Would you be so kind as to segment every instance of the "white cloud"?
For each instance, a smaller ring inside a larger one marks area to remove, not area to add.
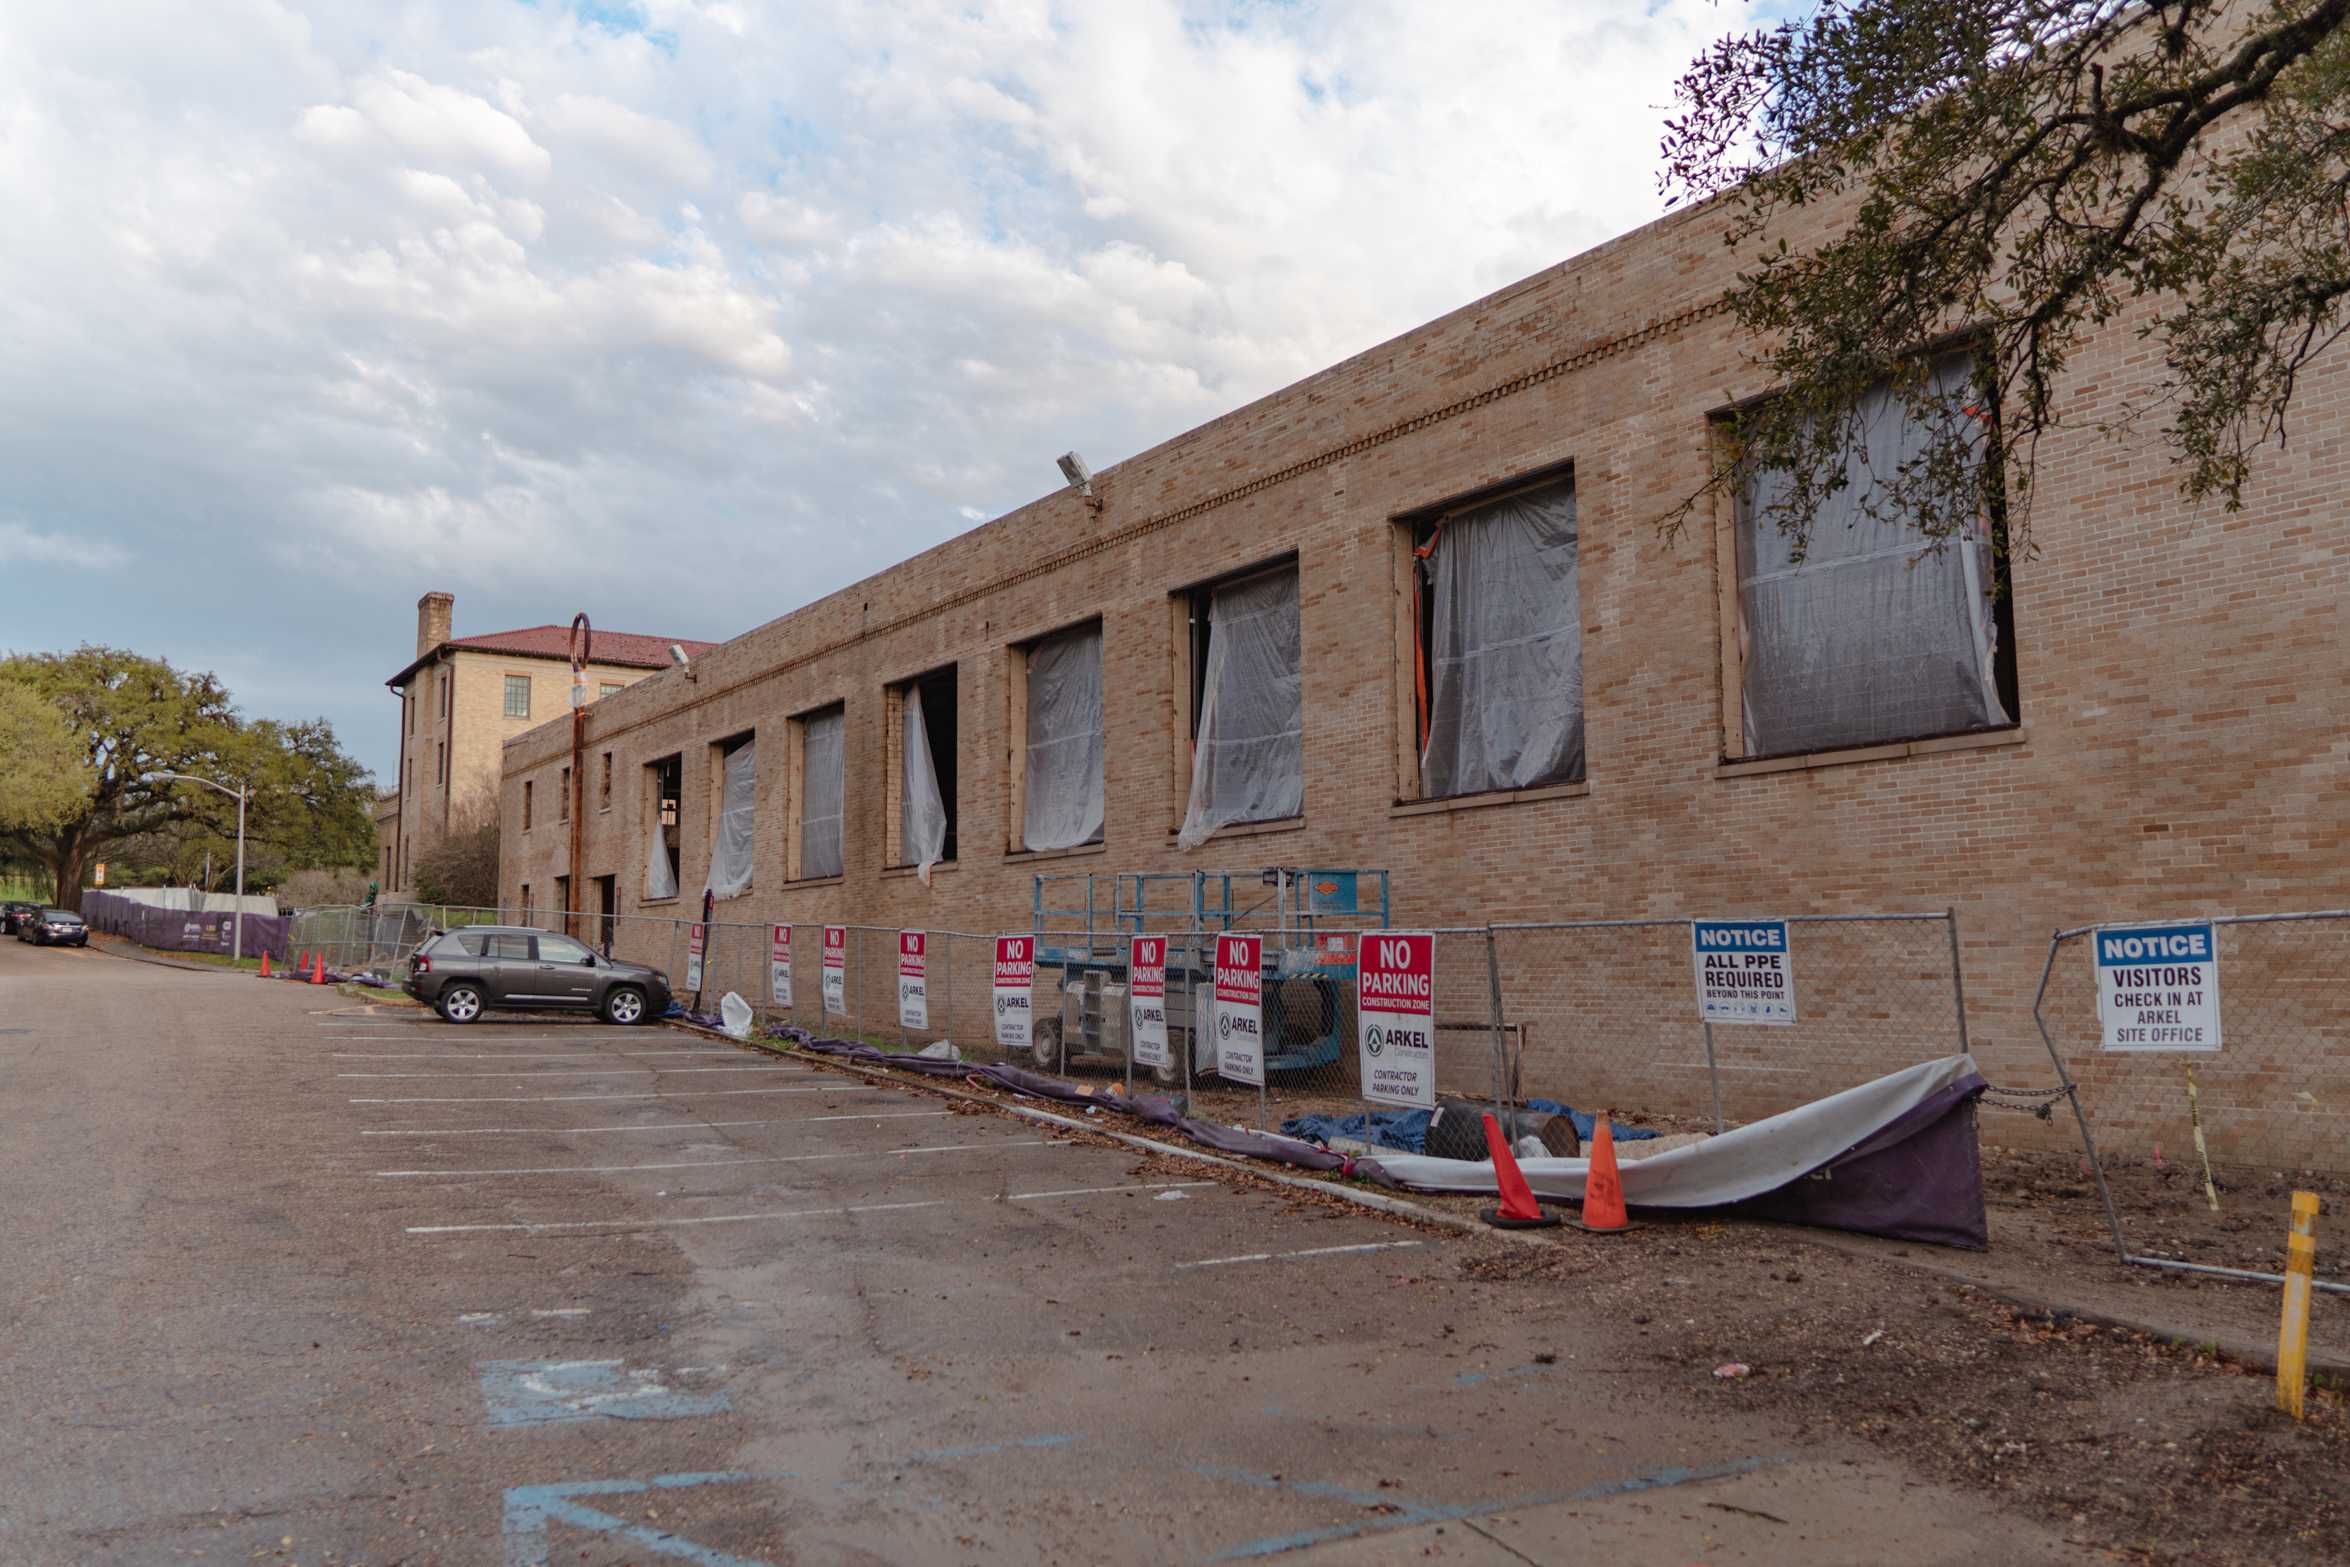
[[[105,539],[78,535],[66,530],[37,530],[24,523],[0,521],[0,564],[52,565],[95,570],[111,570],[128,563],[129,556],[123,548]]]

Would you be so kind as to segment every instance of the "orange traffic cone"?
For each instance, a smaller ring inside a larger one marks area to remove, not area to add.
[[[323,952],[313,953],[313,965],[309,982],[313,985],[323,985],[325,981],[325,968]]]
[[[303,981],[306,977],[310,961],[310,955],[308,949],[303,949],[298,955],[296,967],[287,977],[291,980],[297,982]]]
[[[1592,1233],[1619,1233],[1634,1227],[1628,1217],[1622,1191],[1609,1118],[1604,1115],[1597,1118],[1585,1184],[1585,1196],[1579,1228]]]
[[[269,954],[265,949],[260,956],[259,978],[271,978],[272,974]]]
[[[1482,1211],[1480,1217],[1490,1226],[1509,1229],[1551,1227],[1562,1223],[1558,1216],[1545,1213],[1520,1172],[1494,1115],[1487,1113],[1483,1116],[1484,1131],[1495,1169],[1497,1189],[1502,1199],[1499,1207]]]

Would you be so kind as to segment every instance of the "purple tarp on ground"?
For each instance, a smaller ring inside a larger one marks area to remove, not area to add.
[[[220,912],[198,912],[157,908],[102,891],[88,890],[81,895],[80,913],[93,931],[124,936],[152,950],[201,952],[228,955],[234,950],[236,915]],[[243,915],[242,951],[249,957],[265,952],[284,960],[292,922],[288,916]]]
[[[1968,1249],[1987,1250],[1989,1241],[1982,1186],[1975,1102],[1986,1086],[1982,1077],[1974,1076],[1948,1087],[1823,1167],[1770,1193],[1736,1204],[1732,1211],[1749,1216]]]

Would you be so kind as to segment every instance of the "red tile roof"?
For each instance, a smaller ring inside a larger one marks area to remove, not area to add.
[[[716,643],[643,634],[595,630],[589,653],[591,663],[658,670],[670,664],[669,647],[673,641],[684,648],[689,657],[699,657],[720,645]],[[569,661],[570,631],[568,626],[546,625],[483,635],[450,638],[440,648]],[[396,687],[402,685],[438,648],[416,659],[386,683]]]

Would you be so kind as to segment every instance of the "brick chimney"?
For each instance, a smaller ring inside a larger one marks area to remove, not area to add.
[[[421,657],[451,638],[454,595],[443,590],[424,594],[418,601],[417,639],[416,656]]]

